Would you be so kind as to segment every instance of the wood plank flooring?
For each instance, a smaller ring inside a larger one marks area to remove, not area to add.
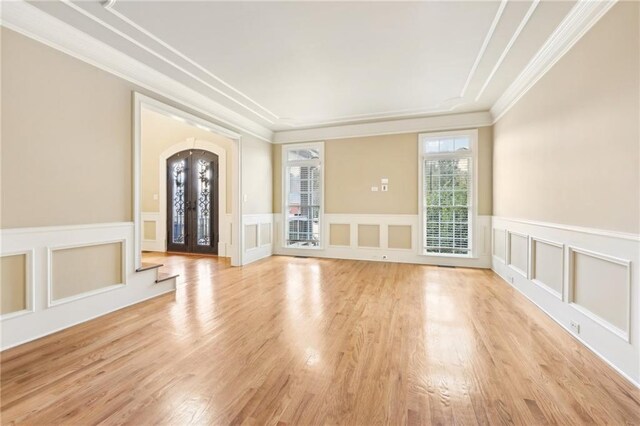
[[[181,273],[177,294],[160,297],[1,353],[1,423],[52,424],[277,424],[281,425],[334,424],[370,425],[377,424],[640,424],[640,392],[490,271],[355,261],[273,257],[242,268],[231,268],[224,259],[170,255],[145,255],[145,261],[165,263],[164,272]]]

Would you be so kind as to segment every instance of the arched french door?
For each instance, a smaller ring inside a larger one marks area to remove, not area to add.
[[[193,149],[179,152],[167,159],[167,250],[179,252],[213,254],[217,254],[219,236],[218,227],[218,205],[219,201],[218,155],[205,151]]]

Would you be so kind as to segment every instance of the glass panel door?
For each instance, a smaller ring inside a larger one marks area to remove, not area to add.
[[[218,161],[217,155],[201,150],[188,150],[176,154],[167,160],[167,251],[217,254],[218,234]]]

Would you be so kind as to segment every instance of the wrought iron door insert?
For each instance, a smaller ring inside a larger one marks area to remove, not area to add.
[[[218,156],[209,152],[195,149],[180,152],[167,159],[167,251],[217,254],[218,237]]]

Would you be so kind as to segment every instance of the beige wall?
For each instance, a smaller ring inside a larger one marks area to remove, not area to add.
[[[123,283],[123,267],[122,256],[123,244],[118,242],[105,244],[56,250],[52,254],[52,300],[57,300],[77,295],[109,286]]]
[[[3,27],[1,31],[2,86],[1,173],[1,228],[48,226],[132,221],[132,91],[138,91],[210,121],[216,120],[183,107],[88,64]],[[249,171],[244,172],[248,193],[247,213],[270,213],[272,204],[270,144],[242,134],[244,143],[243,162],[258,167],[261,176],[254,178]],[[231,191],[227,191],[228,202],[232,203]]]
[[[272,181],[273,177],[272,168],[272,144],[259,140],[250,136],[244,136],[242,139],[242,167],[243,171],[242,192],[246,197],[246,201],[243,201],[243,214],[251,214],[272,213]]]
[[[132,220],[131,191],[131,86],[119,79],[62,53],[2,27],[2,113],[1,148],[2,210],[0,226],[5,228],[126,221]]]
[[[27,284],[26,265],[27,260],[25,253],[16,255],[4,256],[0,258],[0,313],[2,315],[23,310],[27,308],[27,292],[26,288]]]
[[[229,139],[147,109],[143,109],[141,127],[142,161],[142,174],[141,178],[142,194],[142,212],[159,212],[159,201],[153,199],[153,194],[159,194],[159,162],[160,154],[171,146],[184,141],[189,138],[208,141],[223,148],[226,153],[226,178],[224,179],[226,187],[226,212],[231,214],[232,200],[232,171],[233,163],[232,152],[233,142]]]
[[[325,142],[325,212],[347,214],[418,214],[418,133],[330,140]],[[479,180],[478,185],[478,214],[483,215],[490,215],[492,211],[492,127],[479,128],[478,143]],[[283,145],[273,145],[274,184],[273,212],[282,212],[281,154]],[[371,192],[371,186],[380,186],[381,178],[389,178],[389,192]]]
[[[494,158],[494,215],[634,233],[640,232],[640,117],[640,62],[639,4],[635,2],[619,2],[495,125]]]

